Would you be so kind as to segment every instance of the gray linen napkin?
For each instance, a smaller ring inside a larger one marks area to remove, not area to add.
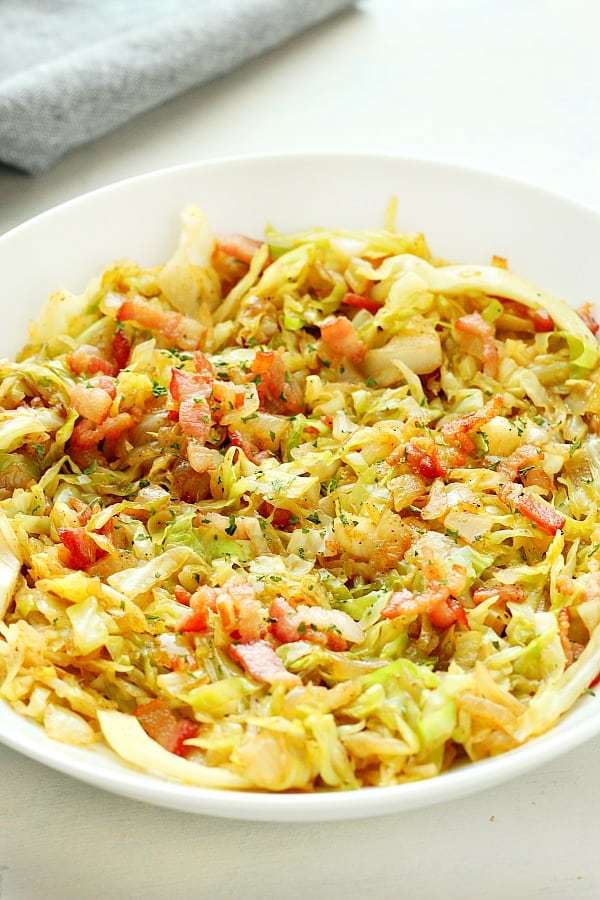
[[[354,4],[354,0],[101,0],[0,0],[0,161],[35,174],[48,167],[69,150],[110,131],[136,115],[150,109],[196,85],[202,84],[235,68],[315,24]]]

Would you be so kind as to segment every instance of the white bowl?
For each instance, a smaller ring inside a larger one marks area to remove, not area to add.
[[[88,194],[44,213],[0,238],[0,266],[3,300],[3,330],[0,355],[13,355],[25,342],[27,321],[36,315],[45,297],[59,286],[80,292],[90,278],[118,259],[130,256],[146,266],[167,260],[177,243],[180,211],[188,202],[201,205],[215,231],[261,234],[268,221],[283,231],[315,226],[346,227],[381,227],[388,199],[395,193],[399,202],[398,228],[424,231],[435,254],[454,261],[488,263],[492,254],[507,257],[513,271],[577,305],[598,297],[600,280],[597,248],[600,244],[600,214],[559,197],[499,176],[434,162],[386,156],[306,155],[228,159],[182,166],[131,179]],[[103,747],[75,748],[51,741],[38,725],[15,714],[5,703],[0,702],[0,741],[42,763],[114,793],[176,809],[231,818],[286,821],[342,819],[396,812],[447,800],[497,784],[533,768],[600,733],[600,699],[587,695],[547,734],[501,756],[457,768],[429,781],[339,793],[271,795],[258,792],[230,793],[177,784],[135,771]]]

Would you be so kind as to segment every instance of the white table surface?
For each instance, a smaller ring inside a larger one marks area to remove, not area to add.
[[[0,167],[0,233],[59,202],[124,177],[181,162],[233,154],[302,150],[376,150],[455,161],[525,179],[600,209],[600,4],[595,0],[368,0],[352,11],[215,83],[193,91],[66,158],[46,174],[33,178]],[[122,799],[79,783],[0,747],[0,894],[4,900],[61,900],[97,898],[287,898],[456,900],[600,897],[600,738],[541,768],[496,789],[419,811],[361,821],[297,825],[236,822],[177,813]]]

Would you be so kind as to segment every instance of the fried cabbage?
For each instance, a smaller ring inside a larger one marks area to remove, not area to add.
[[[0,360],[0,697],[59,741],[85,745],[103,740],[131,765],[191,785],[271,791],[338,790],[390,785],[433,777],[453,766],[508,751],[552,727],[595,681],[600,671],[600,355],[591,305],[579,310],[516,277],[499,257],[484,265],[454,265],[433,257],[423,235],[397,232],[389,214],[381,231],[314,230],[288,235],[268,227],[262,242],[238,234],[214,236],[204,215],[192,206],[183,212],[180,244],[168,263],[144,270],[131,260],[112,265],[79,296],[60,290],[50,298],[17,361]]]

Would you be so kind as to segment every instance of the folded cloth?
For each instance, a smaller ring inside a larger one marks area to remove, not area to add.
[[[102,0],[1,0],[0,5],[0,33],[3,42],[0,57],[0,161],[34,174],[48,167],[69,150],[87,142],[196,85],[202,84],[235,68],[302,31],[353,4],[354,0]]]

